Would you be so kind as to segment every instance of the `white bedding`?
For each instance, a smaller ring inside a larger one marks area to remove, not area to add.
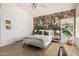
[[[36,35],[38,34],[34,35],[28,36],[23,40],[23,43],[31,45],[37,46],[41,48],[47,48],[47,47],[51,42],[53,37],[52,36],[42,35]]]

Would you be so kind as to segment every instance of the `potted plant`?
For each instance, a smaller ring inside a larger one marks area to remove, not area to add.
[[[72,33],[71,32],[73,28],[72,24],[65,23],[64,25],[65,25],[62,29],[62,33],[63,31],[64,35],[66,35],[67,39],[68,37],[67,44],[70,44],[68,45],[72,44],[72,40],[69,39],[72,37]]]

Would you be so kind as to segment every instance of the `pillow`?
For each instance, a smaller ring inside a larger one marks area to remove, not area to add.
[[[33,34],[45,35],[49,35],[50,37],[50,35],[54,36],[54,30],[43,30],[39,29],[41,30],[34,30]]]
[[[49,32],[45,31],[44,30],[44,35],[49,35]]]
[[[38,34],[42,35],[42,30],[41,32],[39,29]]]

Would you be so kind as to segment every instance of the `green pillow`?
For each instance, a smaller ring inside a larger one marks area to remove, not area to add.
[[[38,34],[42,35],[42,31],[38,31]]]
[[[49,35],[49,32],[44,31],[44,35]]]

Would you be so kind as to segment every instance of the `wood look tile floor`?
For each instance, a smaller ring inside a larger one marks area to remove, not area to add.
[[[30,46],[30,45],[23,45],[22,41],[19,42],[17,42],[13,44],[4,47],[0,47],[0,56],[57,56],[58,55],[59,47],[60,47],[60,44],[59,43],[55,43],[54,42],[49,45],[48,48],[45,49],[41,49],[42,48],[34,47],[34,46]],[[72,50],[71,49],[72,49],[73,47],[71,48],[71,46],[65,46],[65,49],[67,47],[66,52],[68,50],[68,52],[72,52]],[[79,55],[76,53],[75,52],[77,52],[75,49],[73,49],[74,51],[73,54],[71,54],[69,53],[69,55]],[[70,49],[71,51],[69,51]],[[69,48],[69,50],[68,49]],[[71,49],[70,48],[71,48]],[[75,53],[75,54],[74,53]]]
[[[73,46],[75,45],[66,45],[65,43],[64,47],[69,57],[70,56],[79,56],[79,52],[77,48],[75,47]]]

